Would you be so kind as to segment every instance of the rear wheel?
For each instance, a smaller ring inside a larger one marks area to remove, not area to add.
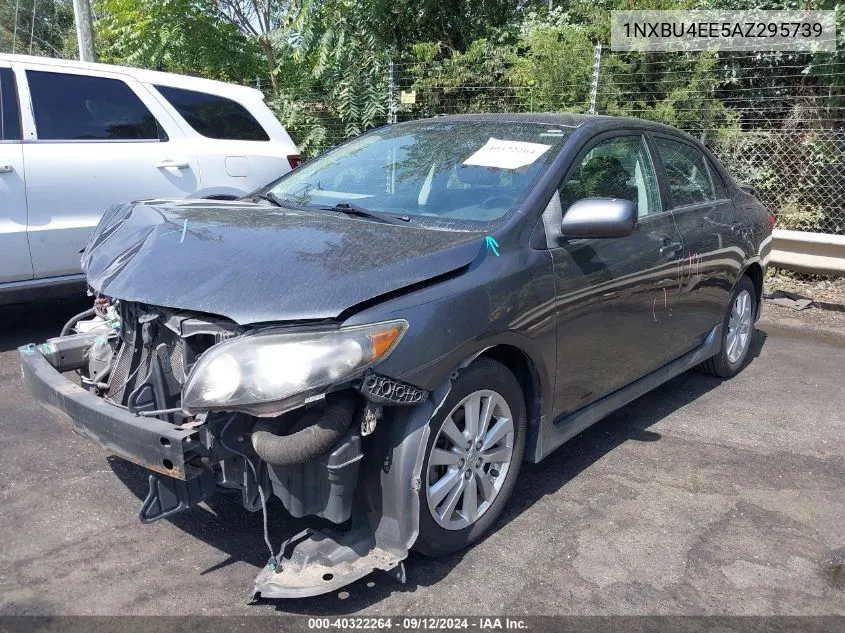
[[[722,346],[721,352],[698,366],[703,371],[712,375],[724,378],[731,378],[740,371],[747,357],[754,329],[754,316],[756,312],[756,290],[753,283],[749,277],[743,276],[734,290],[723,321]]]
[[[524,453],[526,419],[523,394],[513,374],[500,363],[486,358],[480,358],[453,380],[452,390],[438,413],[431,421],[420,492],[420,531],[414,549],[426,555],[441,556],[460,550],[476,540],[493,524],[504,508],[513,489]]]

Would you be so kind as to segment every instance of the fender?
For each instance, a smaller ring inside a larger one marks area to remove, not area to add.
[[[403,562],[418,537],[419,530],[421,473],[429,434],[428,422],[437,412],[451,390],[452,382],[449,378],[429,394],[428,399],[415,407],[393,407],[388,409],[372,438],[374,442],[366,451],[357,488],[357,502],[351,519],[353,528],[346,533],[324,532],[309,528],[293,537],[282,546],[279,556],[269,562],[256,577],[252,599],[305,597],[323,594],[340,588],[377,570],[390,571],[403,582],[405,577]]]

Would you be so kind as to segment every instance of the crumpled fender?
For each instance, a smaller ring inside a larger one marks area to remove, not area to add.
[[[298,598],[318,595],[334,591],[377,570],[391,571],[404,582],[404,572],[401,563],[408,555],[419,534],[421,472],[430,430],[428,423],[437,412],[451,390],[452,382],[452,376],[434,390],[424,402],[414,407],[389,407],[372,437],[373,443],[366,455],[357,488],[358,496],[352,518],[353,529],[343,533],[325,533],[309,528],[293,537],[283,546],[281,560],[271,561],[256,577],[252,598]]]

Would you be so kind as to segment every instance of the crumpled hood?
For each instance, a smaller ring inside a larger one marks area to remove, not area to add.
[[[81,263],[93,290],[114,298],[222,315],[242,324],[277,321],[333,318],[356,304],[456,270],[472,262],[483,246],[483,236],[478,233],[443,231],[380,223],[343,216],[292,210],[243,202],[217,201],[150,201],[114,206],[103,217],[84,252]]]

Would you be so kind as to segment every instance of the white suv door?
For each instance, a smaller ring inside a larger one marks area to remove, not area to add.
[[[26,233],[27,227],[27,204],[24,177],[23,153],[21,141],[21,127],[16,85],[13,73],[8,63],[0,62],[0,283],[32,279],[33,273]]]
[[[221,95],[194,89],[184,89],[171,86],[155,85],[153,87],[187,124],[186,136],[193,136],[203,176],[206,186],[225,185],[244,194],[276,179],[298,164],[298,151],[288,135],[263,102],[259,91],[241,89],[238,95],[239,101]],[[231,192],[223,187],[218,187],[219,193],[224,195]]]
[[[15,63],[22,103],[32,105],[23,109],[24,135],[23,156],[26,167],[26,193],[28,204],[28,239],[34,277],[41,278],[76,274],[80,272],[80,254],[102,214],[113,204],[146,198],[160,197],[183,198],[201,188],[196,154],[191,152],[178,125],[144,86],[126,75],[92,70],[58,69],[31,63]]]

